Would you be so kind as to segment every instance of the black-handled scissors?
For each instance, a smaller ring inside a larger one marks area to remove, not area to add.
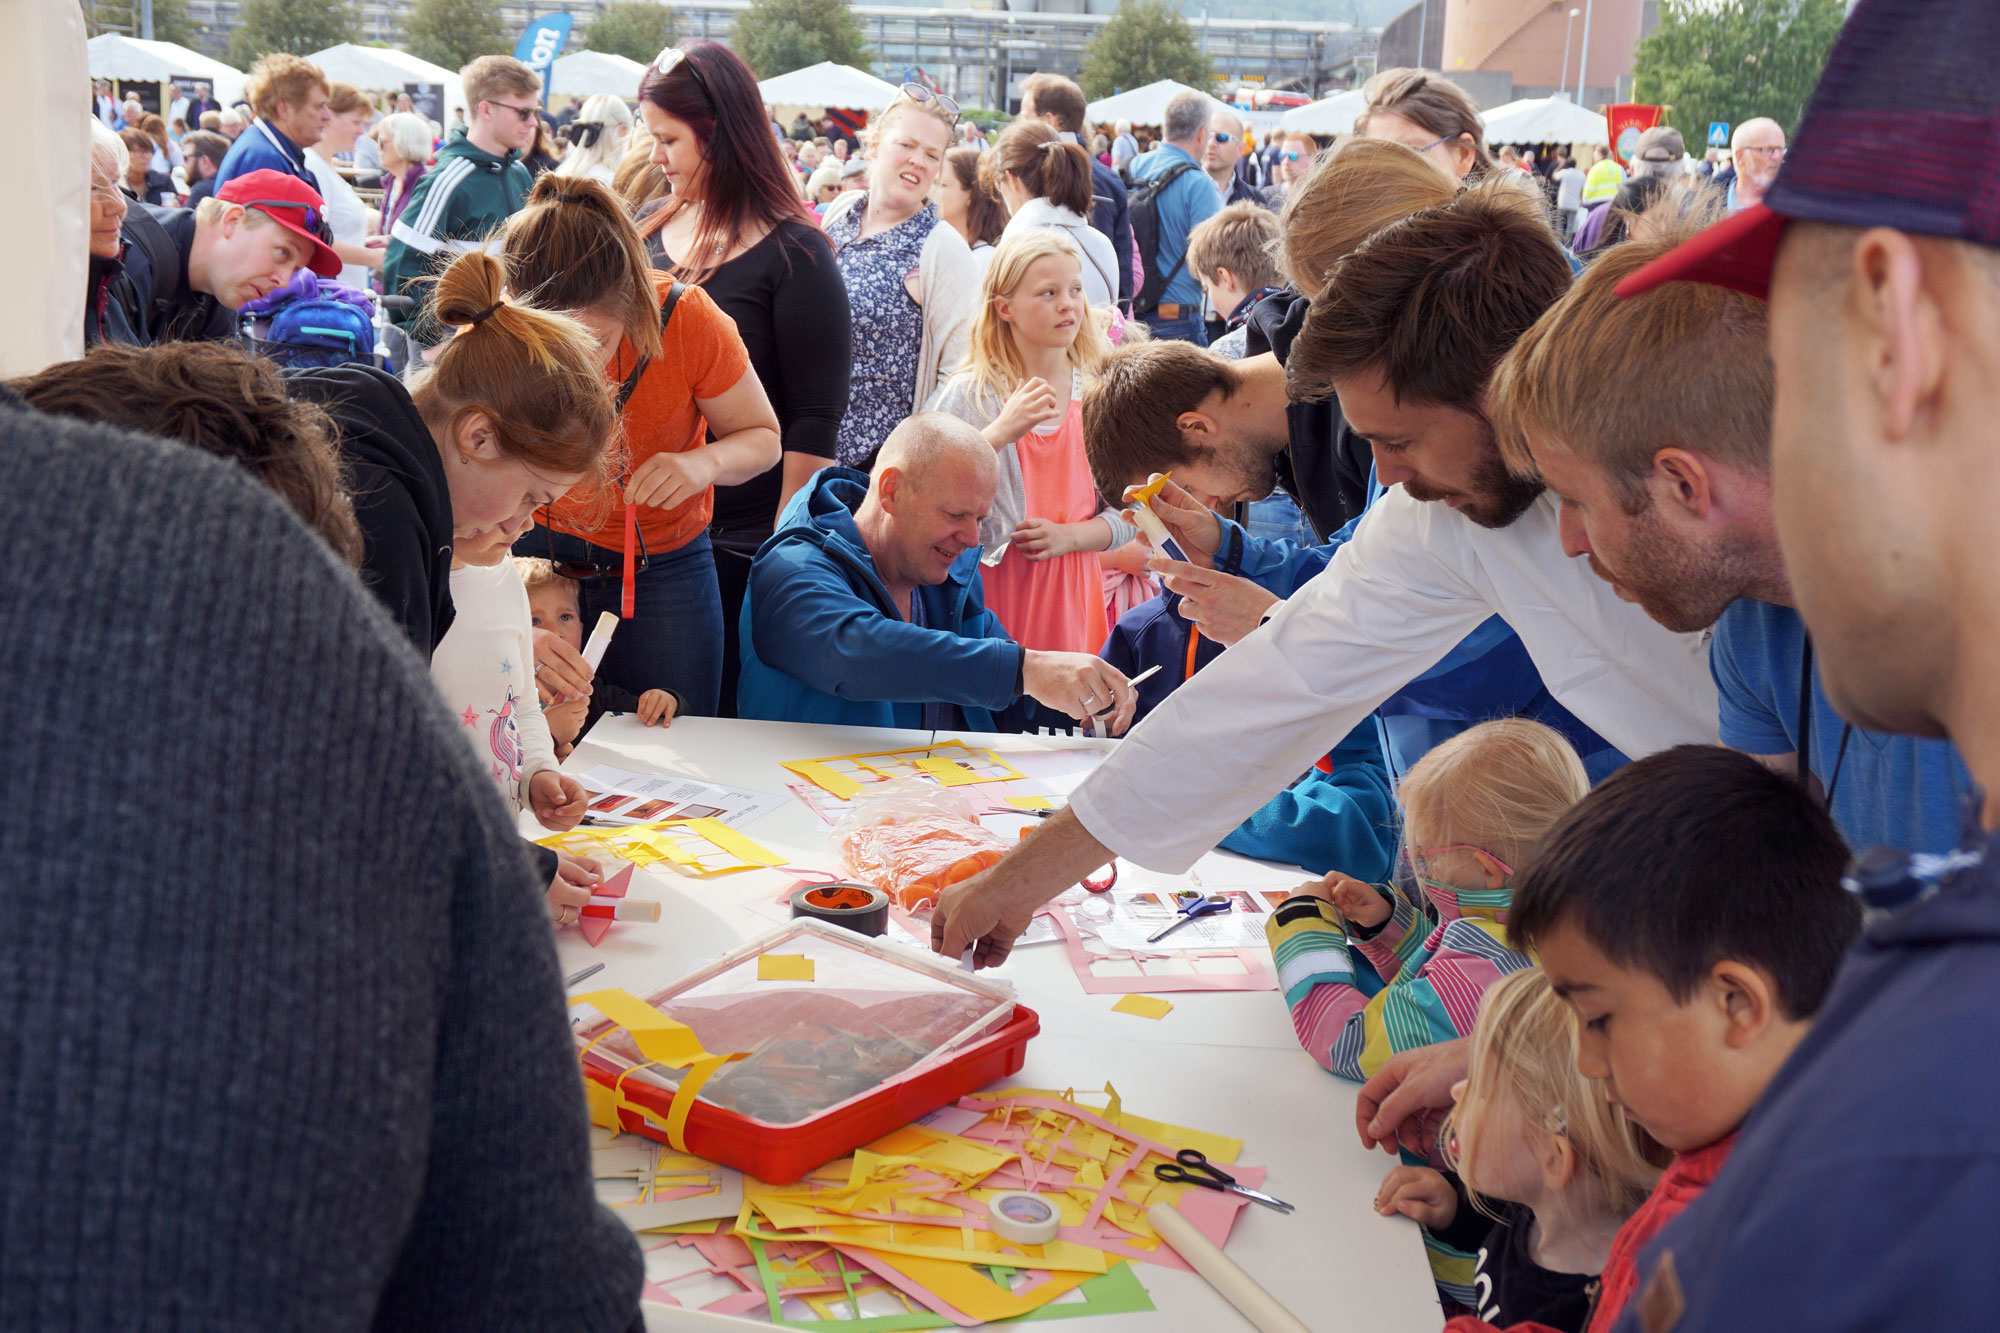
[[[1287,1214],[1294,1212],[1294,1206],[1265,1193],[1238,1184],[1233,1176],[1212,1165],[1203,1153],[1194,1149],[1181,1149],[1176,1156],[1178,1164],[1163,1163],[1154,1167],[1154,1175],[1162,1182],[1189,1184],[1212,1190],[1232,1192]]]

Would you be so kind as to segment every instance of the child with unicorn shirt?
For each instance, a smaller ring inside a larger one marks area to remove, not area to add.
[[[1137,533],[1112,506],[1100,505],[1085,456],[1080,406],[1084,380],[1102,367],[1112,347],[1106,333],[1113,312],[1093,312],[1084,293],[1081,251],[1061,232],[1028,229],[1004,236],[985,275],[970,337],[969,360],[935,394],[928,409],[955,415],[981,431],[997,453],[1001,475],[993,508],[981,527],[984,600],[1014,640],[1031,650],[1097,653],[1108,632],[1103,573],[1106,564],[1143,571],[1144,556],[1133,543]],[[1099,553],[1124,548],[1118,556],[1100,563]]]

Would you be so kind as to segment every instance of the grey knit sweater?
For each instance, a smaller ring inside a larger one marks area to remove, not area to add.
[[[29,413],[0,396],[0,677],[23,704],[0,804],[0,1330],[634,1330],[642,1262],[633,1239],[592,1197],[583,1105],[544,906],[519,842],[404,635],[279,501],[227,464],[183,447]]]

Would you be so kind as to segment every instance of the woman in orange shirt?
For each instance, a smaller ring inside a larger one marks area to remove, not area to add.
[[[718,698],[723,637],[722,612],[708,530],[716,484],[737,485],[776,465],[780,454],[778,421],[732,322],[703,291],[652,271],[636,229],[615,197],[593,180],[545,174],[507,228],[503,253],[512,292],[533,293],[539,306],[571,311],[599,339],[607,380],[617,386],[623,433],[618,485],[606,490],[580,486],[543,511],[534,529],[515,546],[516,554],[550,558],[561,571],[580,579],[580,605],[586,625],[607,609],[624,618],[599,669],[605,679],[634,694],[665,687],[682,694],[692,715],[714,715]],[[539,682],[546,698],[582,695],[591,673],[574,651],[553,636],[537,636]]]

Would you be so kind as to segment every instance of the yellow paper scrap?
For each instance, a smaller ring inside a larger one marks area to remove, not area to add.
[[[641,1053],[650,1061],[674,1068],[682,1068],[708,1055],[699,1039],[690,1028],[660,1012],[623,989],[612,988],[570,996],[569,1005],[589,1004],[618,1026],[630,1032]]]
[[[1092,1190],[1101,1189],[1105,1183],[1105,1177],[1101,1166],[1096,1162],[1088,1162],[1076,1172],[1075,1184]]]
[[[1134,993],[1125,995],[1112,1007],[1114,1011],[1156,1020],[1160,1019],[1173,1010],[1173,1005],[1164,999],[1154,996]]]
[[[815,977],[815,967],[813,959],[801,954],[763,954],[758,957],[758,979],[766,981],[813,981]]]
[[[1024,810],[1043,810],[1056,808],[1048,798],[1041,796],[1026,796],[1024,797],[1007,797],[1007,804],[1017,809]]]

